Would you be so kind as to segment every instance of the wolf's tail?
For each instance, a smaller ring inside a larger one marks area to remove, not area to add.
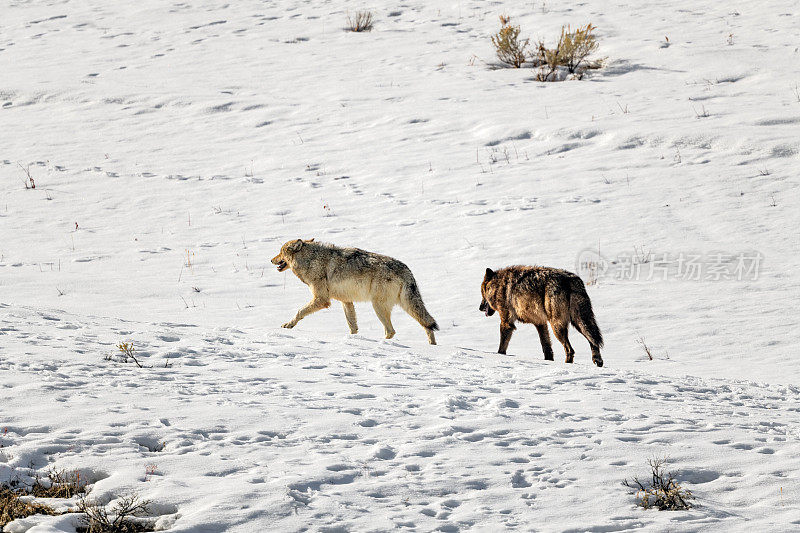
[[[582,281],[578,279],[572,282],[570,300],[570,318],[572,323],[587,339],[591,344],[599,348],[603,348],[603,340],[601,332],[596,322],[589,297]]]
[[[401,290],[400,299],[400,304],[402,308],[425,328],[436,331],[440,329],[435,320],[429,313],[425,307],[418,287],[415,280],[405,282]]]

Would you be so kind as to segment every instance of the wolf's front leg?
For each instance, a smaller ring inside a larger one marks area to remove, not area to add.
[[[319,310],[327,308],[330,306],[330,300],[322,297],[316,296],[312,301],[298,311],[295,317],[289,322],[282,325],[283,328],[291,329],[301,320],[308,315]]]
[[[351,334],[355,334],[358,333],[358,329],[355,308],[353,302],[342,302],[342,304],[347,321]]]
[[[498,353],[505,355],[513,332],[517,328],[511,323],[501,322],[500,329],[500,345],[498,351]]]
[[[554,360],[554,356],[551,343],[548,327],[546,323],[542,325],[536,325],[544,355],[544,359],[550,361]]]

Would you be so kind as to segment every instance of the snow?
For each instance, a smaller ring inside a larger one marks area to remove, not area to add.
[[[151,512],[170,531],[418,530],[671,531],[789,531],[800,527],[800,375],[798,327],[798,126],[800,119],[797,13],[793,2],[598,2],[373,2],[375,31],[357,34],[341,30],[352,3],[311,1],[167,3],[143,0],[131,3],[34,1],[6,6],[0,33],[0,340],[0,481],[52,466],[77,469],[94,482],[89,495],[107,501],[133,491],[152,501]],[[398,308],[393,317],[398,336],[387,342],[370,305],[357,305],[360,333],[351,337],[339,305],[307,317],[293,331],[279,328],[309,299],[309,290],[290,272],[279,274],[269,262],[283,242],[302,236],[396,256],[411,267],[440,330],[437,346],[427,346],[423,330]],[[578,261],[599,251],[609,269],[588,289],[606,344],[602,370],[591,365],[588,344],[572,329],[577,363],[543,362],[536,329],[520,324],[506,356],[497,355],[498,322],[477,311],[484,268],[537,263],[577,271]],[[538,83],[533,69],[496,69],[489,39],[502,13],[510,13],[525,35],[551,42],[563,24],[596,24],[606,67],[577,82]],[[647,475],[647,458],[669,456],[672,468],[697,497],[695,509],[671,513],[640,510],[622,480]],[[15,531],[74,531],[74,516],[27,518],[8,526]],[[147,369],[104,359],[131,340]],[[675,270],[680,259],[700,255],[701,280],[687,279]],[[760,257],[756,276],[732,276],[737,260]],[[632,278],[624,259],[649,257]],[[37,188],[25,189],[19,164],[29,168]],[[643,339],[655,357],[650,361],[636,340]],[[652,268],[671,260],[667,274]]]

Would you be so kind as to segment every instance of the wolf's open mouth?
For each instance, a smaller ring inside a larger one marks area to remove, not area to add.
[[[277,265],[277,269],[280,273],[281,272],[288,268],[288,265],[285,260],[284,262],[282,259]]]

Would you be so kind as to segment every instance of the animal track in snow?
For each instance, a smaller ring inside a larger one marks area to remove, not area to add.
[[[700,494],[736,482],[756,485],[767,480],[735,478],[742,464],[770,464],[800,444],[800,436],[792,430],[800,420],[800,399],[783,396],[771,386],[694,378],[667,378],[648,374],[551,365],[521,357],[512,362],[489,353],[479,357],[421,352],[400,343],[384,343],[365,338],[287,335],[279,332],[253,335],[244,328],[210,330],[184,322],[150,324],[81,317],[56,310],[40,311],[6,305],[0,318],[3,342],[16,357],[0,354],[0,369],[10,378],[0,401],[17,402],[19,376],[37,376],[41,394],[64,399],[66,432],[52,428],[44,411],[32,411],[25,421],[10,421],[0,461],[18,469],[25,460],[42,466],[52,461],[83,459],[113,472],[130,463],[125,454],[133,453],[159,466],[158,483],[169,483],[179,465],[202,460],[209,475],[231,480],[233,492],[257,485],[270,486],[284,496],[263,504],[276,513],[282,506],[305,517],[320,513],[333,517],[344,502],[362,501],[390,510],[396,521],[427,528],[458,527],[481,520],[481,508],[494,509],[498,527],[530,522],[530,515],[591,490],[582,474],[588,457],[605,479],[620,481],[637,473],[647,457],[680,442],[685,450],[706,450],[714,464],[676,464],[689,486]],[[107,362],[101,357],[119,337],[135,338],[153,369]],[[87,410],[72,399],[97,395],[98,383],[121,396],[101,411]],[[513,370],[514,384],[486,380],[487,367],[496,375]],[[699,422],[695,414],[708,408],[715,411],[714,425]],[[446,367],[447,371],[429,375],[421,360]],[[207,413],[210,405],[217,411],[211,419],[186,417],[187,412]],[[46,361],[24,353],[47,348]],[[92,434],[93,420],[103,420],[104,432]],[[369,524],[369,512],[357,515],[356,523]],[[159,370],[158,366],[168,355],[173,367]],[[491,503],[499,497],[505,502],[503,513]],[[665,398],[682,400],[680,413]],[[136,397],[136,409],[130,409],[130,397]],[[719,455],[720,445],[732,452]]]

